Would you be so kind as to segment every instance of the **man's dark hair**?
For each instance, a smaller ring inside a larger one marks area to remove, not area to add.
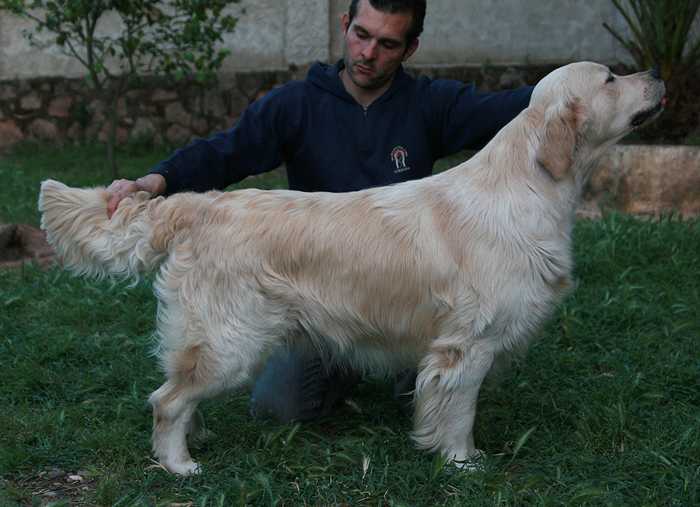
[[[412,15],[412,22],[406,37],[406,43],[409,44],[415,39],[419,37],[423,30],[424,21],[426,12],[426,0],[368,0],[369,4],[375,9],[384,12],[393,13],[402,12],[410,12]],[[350,24],[357,13],[357,7],[359,0],[352,0],[348,10]]]

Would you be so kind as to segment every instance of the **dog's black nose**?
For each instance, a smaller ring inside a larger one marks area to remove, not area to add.
[[[655,65],[651,70],[651,74],[652,78],[657,79],[661,79],[661,74],[660,67],[659,65]]]

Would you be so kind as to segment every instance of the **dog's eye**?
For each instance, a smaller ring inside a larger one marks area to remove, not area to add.
[[[615,76],[613,74],[609,74],[605,82],[606,84],[615,81]]]

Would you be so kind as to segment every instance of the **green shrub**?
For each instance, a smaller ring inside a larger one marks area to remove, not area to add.
[[[700,6],[700,0],[611,0],[625,21],[628,31],[617,31],[606,23],[602,24],[611,34],[630,54],[637,70],[644,70],[657,66],[667,86],[667,111],[660,119],[638,133],[641,140],[656,143],[686,143],[698,134],[697,120],[700,109],[697,99],[700,55],[700,39],[695,36],[694,27]]]
[[[602,24],[621,45],[630,53],[637,67],[641,70],[658,66],[665,81],[670,82],[685,78],[700,62],[700,40],[693,38],[693,24],[700,8],[700,0],[625,0],[612,0],[613,4],[624,18],[632,36],[627,38],[608,24]]]

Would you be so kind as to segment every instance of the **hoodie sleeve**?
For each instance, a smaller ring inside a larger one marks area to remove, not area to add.
[[[214,135],[206,139],[196,139],[184,148],[176,150],[172,156],[153,167],[150,172],[163,175],[166,181],[166,195],[184,191],[195,191],[200,192],[216,189],[222,189],[251,175],[258,174],[274,169],[282,163],[282,148],[286,131],[280,126],[291,123],[282,121],[285,114],[285,93],[283,87],[272,91],[248,107],[237,122],[232,128]]]
[[[434,140],[438,157],[446,156],[464,149],[480,149],[494,137],[497,132],[528,106],[533,89],[530,85],[513,90],[487,93],[477,91],[475,85],[451,80],[436,80],[430,83],[432,110],[428,113],[432,116],[431,123],[436,134]]]

